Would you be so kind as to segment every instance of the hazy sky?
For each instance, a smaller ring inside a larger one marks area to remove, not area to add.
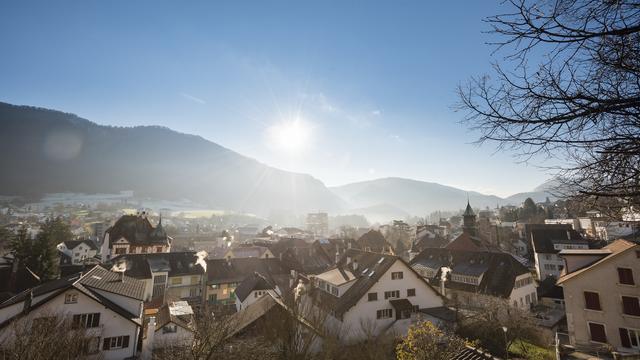
[[[478,136],[459,123],[463,115],[453,111],[456,86],[471,76],[489,72],[491,62],[500,60],[484,42],[492,40],[481,18],[504,11],[498,1],[298,1],[201,1],[82,1],[3,1],[0,5],[0,101],[52,108],[74,113],[98,123],[126,126],[148,124],[163,125],[182,132],[196,134],[272,166],[311,174],[330,185],[391,176],[414,178],[499,195],[528,191],[550,177],[532,165],[519,164],[509,153],[496,153],[493,146],[478,147],[472,143]]]

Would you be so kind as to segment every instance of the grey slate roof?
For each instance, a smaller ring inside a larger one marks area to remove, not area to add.
[[[335,315],[340,317],[357,303],[367,292],[389,269],[396,261],[404,261],[400,258],[396,256],[378,253],[369,252],[353,249],[348,249],[339,260],[336,267],[347,268],[357,276],[357,278],[354,283],[344,294],[339,297],[332,296],[324,291],[316,288],[312,289],[312,294],[320,305],[332,311]],[[354,263],[358,262],[357,269],[354,269]],[[415,273],[417,277],[423,281],[422,277]],[[425,282],[426,285],[431,288],[431,285]],[[413,270],[410,266],[406,266],[411,270]],[[348,259],[351,261],[347,264]]]
[[[454,274],[469,275],[477,276],[485,273],[479,285],[468,284],[451,281],[446,282],[447,288],[480,293],[493,296],[508,297],[512,291],[517,275],[528,274],[529,270],[510,254],[498,252],[489,252],[454,250],[443,248],[426,249],[415,257],[411,262],[412,267],[428,266],[433,269],[432,265],[437,263],[452,269]],[[440,270],[438,266],[435,276],[429,281],[434,285],[440,283]]]
[[[255,290],[268,290],[275,289],[275,284],[264,276],[257,272],[254,273],[245,278],[238,286],[235,290],[235,295],[240,301],[244,301],[251,292]]]
[[[100,290],[132,298],[138,300],[143,300],[145,286],[144,282],[128,276],[108,270],[100,266],[96,266],[79,279],[79,283],[86,287],[94,289]]]
[[[54,280],[24,291],[0,304],[0,308],[2,308],[22,302],[33,295],[34,298],[40,296],[50,294],[44,299],[33,305],[30,310],[32,310],[46,303],[68,289],[73,288],[79,291],[123,317],[141,326],[139,319],[139,315],[133,314],[113,302],[96,290],[100,290],[120,295],[127,296],[142,301],[142,297],[145,283],[125,276],[123,281],[120,280],[120,274],[116,274],[99,266],[98,265],[85,274],[80,273],[60,279]],[[4,326],[17,317],[5,321],[0,327]]]
[[[264,276],[271,276],[284,275],[289,276],[291,269],[287,268],[283,262],[276,258],[261,259],[259,258],[236,258],[234,259],[211,259],[206,261],[207,265],[207,285],[236,282],[240,282],[253,273],[258,272]]]
[[[559,243],[565,244],[569,243],[574,244],[588,245],[587,241],[583,239],[581,235],[574,230],[568,225],[565,228],[556,226],[552,227],[540,227],[531,229],[530,233],[531,235],[531,241],[534,247],[536,253],[541,253],[554,254],[560,252],[554,248],[554,244]]]
[[[204,273],[202,266],[196,262],[198,258],[195,252],[173,252],[169,253],[126,254],[113,258],[108,265],[115,265],[122,264],[126,265],[125,275],[140,279],[150,279],[152,276],[152,272],[158,272],[167,271],[169,277],[192,275],[199,275]]]
[[[170,243],[170,237],[168,237],[161,224],[154,228],[146,217],[135,215],[124,215],[111,227],[106,230],[109,235],[109,240],[110,244],[124,237],[129,243],[137,245],[155,244],[162,245]]]

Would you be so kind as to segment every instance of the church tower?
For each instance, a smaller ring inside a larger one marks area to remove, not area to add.
[[[472,209],[468,199],[468,202],[464,213],[463,214],[463,232],[467,232],[468,234],[473,236],[477,236],[476,216]]]

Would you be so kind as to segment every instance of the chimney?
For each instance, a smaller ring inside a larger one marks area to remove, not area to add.
[[[354,259],[353,262],[353,267],[354,271],[357,271],[358,269],[358,263],[356,259]]]
[[[29,293],[25,299],[23,306],[23,314],[25,314],[29,313],[30,310],[32,305],[33,298],[34,296],[32,288],[29,292]]]
[[[124,271],[119,271],[119,278],[120,282],[124,282]]]
[[[11,272],[9,280],[9,291],[12,292],[16,292],[17,274],[20,260],[16,257],[14,260],[12,264]]]
[[[340,254],[339,251],[336,251],[335,256],[335,263],[337,264],[339,261]]]
[[[351,262],[351,258],[352,257],[348,256],[346,258],[346,265],[349,265]]]
[[[147,334],[146,339],[143,340],[141,359],[145,360],[150,360],[152,359],[155,331],[156,322],[155,317],[151,316],[149,320],[147,327]]]

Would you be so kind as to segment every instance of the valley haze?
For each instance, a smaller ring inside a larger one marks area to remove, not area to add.
[[[325,211],[334,214],[361,214],[369,219],[402,218],[409,216],[424,216],[435,211],[454,211],[463,208],[468,198],[475,208],[495,207],[501,205],[519,205],[528,197],[539,202],[550,196],[547,183],[529,191],[504,198],[430,182],[393,177],[357,182],[335,187],[328,187],[311,175],[285,171],[266,165],[198,136],[180,133],[165,127],[153,126],[120,127],[102,126],[72,114],[49,109],[0,103],[0,118],[3,130],[0,134],[0,152],[13,155],[0,157],[0,165],[4,170],[0,182],[3,195],[41,196],[48,193],[116,193],[123,190],[133,190],[136,196],[168,200],[186,199],[215,209],[254,214],[265,218],[279,213],[300,215],[308,212]]]

